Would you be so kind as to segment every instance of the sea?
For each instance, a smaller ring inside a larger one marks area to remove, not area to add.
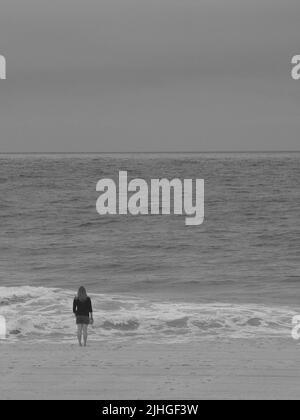
[[[90,328],[90,340],[118,342],[128,340],[155,342],[181,342],[243,338],[284,337],[291,340],[292,318],[300,313],[300,153],[171,153],[77,154],[0,154],[0,315],[6,320],[6,340],[74,342],[76,328],[72,311],[72,302],[79,286],[85,286],[92,300],[95,322]],[[141,178],[147,181],[156,178],[205,179],[205,215],[203,224],[196,226],[185,226],[185,215],[99,215],[96,210],[97,193],[96,184],[102,178],[112,178],[117,182],[119,171],[128,171],[128,179]]]

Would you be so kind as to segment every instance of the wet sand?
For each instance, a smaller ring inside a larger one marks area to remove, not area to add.
[[[139,344],[132,342],[112,345],[106,342],[90,342],[87,348],[81,348],[75,344],[53,344],[41,343],[35,344],[0,342],[1,357],[0,362],[0,399],[265,399],[295,399],[300,397],[300,342],[288,339],[250,340],[235,339],[226,342],[218,340],[185,344]]]

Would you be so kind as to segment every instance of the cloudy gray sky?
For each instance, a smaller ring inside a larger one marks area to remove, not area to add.
[[[295,81],[290,77],[292,55],[300,54],[300,2],[296,0],[153,0],[1,0],[0,21],[0,51],[7,59],[7,81],[0,80],[0,152],[184,151],[235,150],[300,150],[300,81]]]

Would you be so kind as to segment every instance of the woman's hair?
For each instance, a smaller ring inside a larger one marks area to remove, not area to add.
[[[78,290],[77,297],[81,302],[85,301],[87,299],[87,295],[86,290],[82,285]]]

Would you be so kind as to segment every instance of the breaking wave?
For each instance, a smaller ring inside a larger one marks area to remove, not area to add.
[[[94,340],[125,340],[133,337],[138,340],[175,342],[217,338],[235,338],[282,337],[290,335],[292,319],[296,312],[288,308],[280,307],[272,307],[254,304],[245,305],[221,303],[198,303],[159,302],[133,297],[103,294],[92,294],[95,323],[90,329],[90,337]],[[72,309],[72,301],[74,297],[74,292],[65,289],[24,286],[20,287],[0,287],[0,314],[6,318],[7,324],[7,335],[9,340],[47,340],[52,341],[61,340],[66,341],[74,339],[75,325]]]

